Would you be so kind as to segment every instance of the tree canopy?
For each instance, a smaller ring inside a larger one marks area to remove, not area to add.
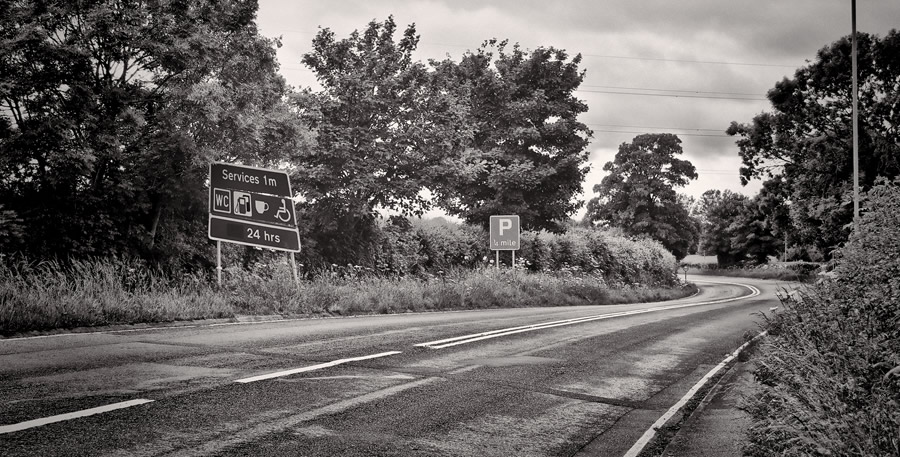
[[[288,88],[279,74],[274,52],[279,42],[260,37],[255,26],[256,1],[221,1],[193,0],[173,2],[107,1],[78,2],[21,0],[0,2],[4,14],[0,22],[0,195],[5,210],[14,213],[28,235],[16,249],[40,256],[98,255],[140,253],[149,256],[204,258],[206,191],[203,184],[210,160],[237,160],[262,164],[285,159],[308,135],[281,101]]]
[[[686,208],[680,201],[675,188],[684,186],[697,177],[696,169],[689,161],[676,157],[683,153],[680,139],[674,134],[643,134],[635,137],[632,142],[620,145],[614,161],[605,163],[603,170],[610,173],[592,190],[599,195],[588,202],[586,219],[622,228],[628,234],[648,236],[659,241],[679,259],[685,257],[699,236],[699,229]]]
[[[521,216],[524,229],[544,229],[557,232],[564,231],[566,220],[581,206],[572,199],[579,192],[588,168],[585,164],[588,156],[587,146],[592,133],[576,116],[587,111],[587,105],[573,95],[584,79],[580,54],[570,58],[564,50],[549,47],[526,51],[515,45],[508,51],[506,41],[488,40],[478,51],[466,53],[458,63],[449,60],[434,62],[436,77],[447,89],[456,93],[468,116],[466,121],[472,132],[454,160],[446,162],[454,172],[445,180],[437,182],[434,188],[442,208],[472,224],[486,226],[491,214],[517,214]]]
[[[793,78],[781,80],[768,94],[774,111],[759,114],[746,124],[732,122],[726,133],[740,137],[737,141],[743,163],[741,178],[744,184],[753,179],[772,179],[778,174],[787,188],[782,199],[792,201],[791,214],[799,242],[816,245],[826,253],[847,239],[852,219],[852,205],[851,40],[845,37],[819,50],[815,61],[797,70]],[[864,33],[858,33],[859,133],[860,184],[863,190],[870,188],[879,176],[890,178],[900,174],[900,95],[900,33],[893,29],[884,38]]]
[[[0,247],[5,252],[21,252],[38,258],[133,254],[174,267],[207,265],[213,257],[205,229],[208,200],[207,174],[209,162],[220,161],[288,169],[297,195],[305,255],[314,262],[366,263],[379,241],[376,217],[382,209],[417,216],[436,205],[477,225],[486,224],[491,213],[518,213],[525,229],[564,230],[567,218],[579,207],[573,200],[586,173],[587,145],[591,132],[576,117],[588,107],[573,95],[584,76],[579,57],[551,47],[528,51],[493,40],[456,62],[449,60],[424,64],[412,58],[419,40],[413,24],[400,33],[392,17],[339,39],[329,28],[319,30],[302,62],[316,74],[323,90],[291,89],[278,73],[277,41],[260,36],[255,23],[257,4],[254,0],[188,0],[180,1],[98,0],[87,2],[0,0],[0,185]]]

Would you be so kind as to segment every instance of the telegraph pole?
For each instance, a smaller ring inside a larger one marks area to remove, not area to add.
[[[858,140],[858,72],[857,53],[856,10],[856,0],[851,0],[852,32],[851,44],[852,62],[852,120],[853,164],[854,194],[853,198],[854,208],[853,218],[854,230],[858,230],[859,208],[859,163]]]

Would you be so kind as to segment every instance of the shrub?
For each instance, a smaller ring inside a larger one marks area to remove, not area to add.
[[[900,288],[900,183],[889,184],[883,181],[869,192],[865,212],[845,247],[836,257],[835,280],[827,280],[809,288],[798,300],[785,300],[785,310],[770,322],[771,339],[765,344],[756,376],[764,388],[747,403],[754,420],[746,455],[825,455],[858,456],[900,455]]]

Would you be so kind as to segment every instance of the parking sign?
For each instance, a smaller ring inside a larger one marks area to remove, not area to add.
[[[514,251],[520,249],[520,221],[518,215],[498,215],[496,216],[490,216],[490,249],[495,250],[509,250]]]

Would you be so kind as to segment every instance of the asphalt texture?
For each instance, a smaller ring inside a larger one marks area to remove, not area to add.
[[[4,456],[519,456],[623,455],[667,408],[750,335],[758,333],[761,315],[778,304],[775,294],[788,284],[735,278],[697,277],[701,294],[673,302],[611,306],[503,309],[115,331],[0,340],[0,448]],[[152,400],[150,403],[49,423],[60,415],[131,400]],[[255,382],[235,382],[273,373],[295,372]],[[9,428],[29,424],[35,425],[15,432]],[[699,283],[700,280],[750,285]],[[440,341],[472,334],[468,339]]]
[[[748,362],[737,362],[710,391],[698,407],[685,422],[662,454],[667,457],[739,457],[743,455],[743,448],[747,441],[746,430],[751,426],[751,416],[741,408],[746,398],[759,387],[753,377],[754,364],[752,360]]]

